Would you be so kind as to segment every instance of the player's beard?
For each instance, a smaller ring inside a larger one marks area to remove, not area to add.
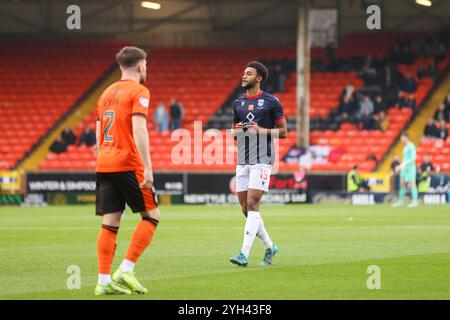
[[[249,80],[246,85],[241,85],[244,89],[248,90],[252,89],[255,85],[256,84],[256,80],[255,79],[252,81]]]
[[[146,75],[147,74],[144,73],[140,74],[140,76],[139,83],[142,84],[146,81]]]

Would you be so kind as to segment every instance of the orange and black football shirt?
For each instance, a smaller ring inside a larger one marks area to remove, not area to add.
[[[147,88],[140,84],[132,80],[120,80],[107,88],[98,100],[97,107],[97,113],[101,128],[96,170],[98,172],[115,172],[132,171],[144,168],[141,158],[134,143],[132,123],[132,116],[138,114],[146,118],[148,117],[150,94]]]

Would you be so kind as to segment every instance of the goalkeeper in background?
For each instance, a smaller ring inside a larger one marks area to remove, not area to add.
[[[406,132],[401,134],[401,140],[404,144],[403,153],[403,157],[402,161],[400,165],[396,167],[396,171],[400,173],[400,183],[399,200],[392,207],[398,207],[404,205],[404,200],[407,190],[406,188],[409,187],[411,191],[412,202],[408,206],[409,208],[418,207],[418,191],[416,183],[416,176],[417,172],[415,164],[416,158],[416,149],[415,145],[411,142]]]

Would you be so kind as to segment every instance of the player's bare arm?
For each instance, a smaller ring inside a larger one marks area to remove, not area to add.
[[[149,141],[149,137],[147,127],[147,119],[140,115],[135,115],[132,117],[133,135],[137,150],[144,164],[144,179],[140,186],[142,188],[152,189],[153,184],[153,174],[150,154]]]
[[[95,154],[98,154],[99,148],[100,139],[101,125],[99,120],[97,120],[96,123],[96,143],[94,147],[94,150]]]

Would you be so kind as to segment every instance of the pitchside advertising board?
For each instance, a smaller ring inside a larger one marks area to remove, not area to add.
[[[337,192],[311,192],[310,194],[311,202],[317,204],[342,204],[363,205],[388,204],[393,204],[399,199],[396,193],[384,193],[380,192],[376,193],[359,193]],[[445,204],[450,202],[450,193],[423,193],[419,195],[421,200],[424,204]],[[405,201],[409,202],[408,196]]]
[[[236,183],[234,174],[193,174],[188,176],[187,183],[187,192],[183,197],[184,203],[197,204],[239,204],[236,194]],[[265,203],[281,204],[290,203],[304,203],[308,201],[307,192],[307,177],[300,181],[295,179],[294,174],[277,174],[270,177],[269,193],[264,196],[262,202]]]
[[[357,205],[369,205],[379,203],[392,203],[397,200],[397,193],[389,192],[388,183],[388,176],[370,175],[363,177],[368,180],[373,192],[369,193],[345,193],[345,174],[328,175],[310,174],[299,179],[292,174],[285,173],[271,176],[270,191],[263,198],[263,202],[276,204],[313,202],[314,203],[345,203]],[[160,197],[160,203],[169,204],[183,203],[190,204],[238,204],[238,199],[235,193],[235,178],[234,174],[182,173],[157,173],[155,177],[155,187]],[[95,173],[28,173],[27,178],[27,191],[23,198],[23,204],[28,205],[59,204],[72,204],[95,203]],[[433,177],[429,193],[421,194],[421,200],[427,204],[438,204],[450,202],[450,176],[443,175]],[[22,198],[5,199],[12,204],[18,204]]]
[[[238,200],[235,191],[235,178],[233,174],[192,174],[188,173],[172,174],[160,173],[155,175],[155,187],[163,203],[211,204],[237,204]],[[96,185],[94,173],[30,173],[27,177],[27,193],[25,197],[25,204],[68,204],[95,203],[95,191]],[[307,186],[306,178],[296,180],[293,174],[271,176],[270,191],[264,198],[265,203],[303,203],[308,201],[306,190]]]
[[[30,205],[47,204],[82,204],[95,203],[95,192],[96,188],[95,173],[29,173],[27,176],[27,193],[24,198],[24,203]],[[164,199],[171,196],[177,196],[181,197],[184,191],[184,178],[183,174],[155,174],[155,187],[159,195]]]

